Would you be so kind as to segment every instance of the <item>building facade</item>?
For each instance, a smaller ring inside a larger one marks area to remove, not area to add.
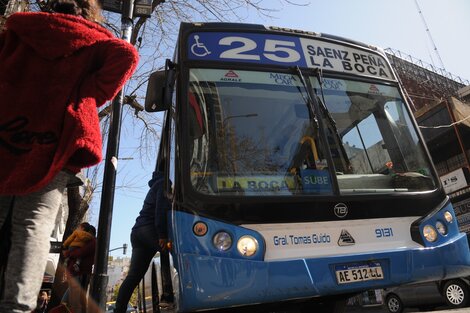
[[[410,101],[413,112],[420,128],[442,183],[454,206],[460,229],[470,234],[470,137],[470,83],[466,80],[395,50],[386,49],[387,56],[398,75],[407,96]]]
[[[116,288],[121,285],[122,282],[126,276],[128,272],[130,264],[130,257],[119,257],[117,258],[109,257],[108,262],[108,274],[107,297],[107,301],[112,301]]]

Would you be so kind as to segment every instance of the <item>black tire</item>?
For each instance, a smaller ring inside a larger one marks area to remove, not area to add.
[[[460,280],[451,280],[445,283],[443,291],[443,295],[448,305],[454,308],[459,308],[466,307],[469,302],[469,289],[468,285],[464,282]]]
[[[389,312],[394,313],[399,313],[403,312],[404,308],[403,304],[401,300],[397,295],[393,294],[389,294],[386,299],[386,305]]]

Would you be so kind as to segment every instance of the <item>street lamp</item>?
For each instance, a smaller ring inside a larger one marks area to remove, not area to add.
[[[114,251],[119,249],[123,249],[123,254],[126,255],[128,245],[126,244],[128,243],[124,243],[123,246],[115,248],[109,250],[108,252]]]

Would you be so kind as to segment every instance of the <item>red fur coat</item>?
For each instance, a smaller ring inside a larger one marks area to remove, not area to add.
[[[43,187],[60,171],[65,168],[77,172],[82,168],[94,165],[101,160],[102,145],[97,108],[114,97],[135,69],[138,59],[138,55],[134,47],[121,39],[116,38],[109,32],[97,24],[88,21],[80,17],[62,14],[38,13],[18,13],[9,17],[6,24],[6,31],[0,35],[0,195],[16,195],[30,193]]]

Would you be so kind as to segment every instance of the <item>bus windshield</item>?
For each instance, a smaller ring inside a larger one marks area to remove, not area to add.
[[[189,169],[192,187],[199,192],[212,195],[247,195],[251,196],[340,194],[355,193],[386,193],[427,191],[437,188],[431,172],[431,166],[398,89],[394,86],[335,78],[323,77],[321,86],[317,77],[307,77],[313,87],[313,93],[308,91],[297,75],[271,72],[211,69],[191,69],[188,96]],[[315,96],[323,110],[316,112],[308,100]]]

